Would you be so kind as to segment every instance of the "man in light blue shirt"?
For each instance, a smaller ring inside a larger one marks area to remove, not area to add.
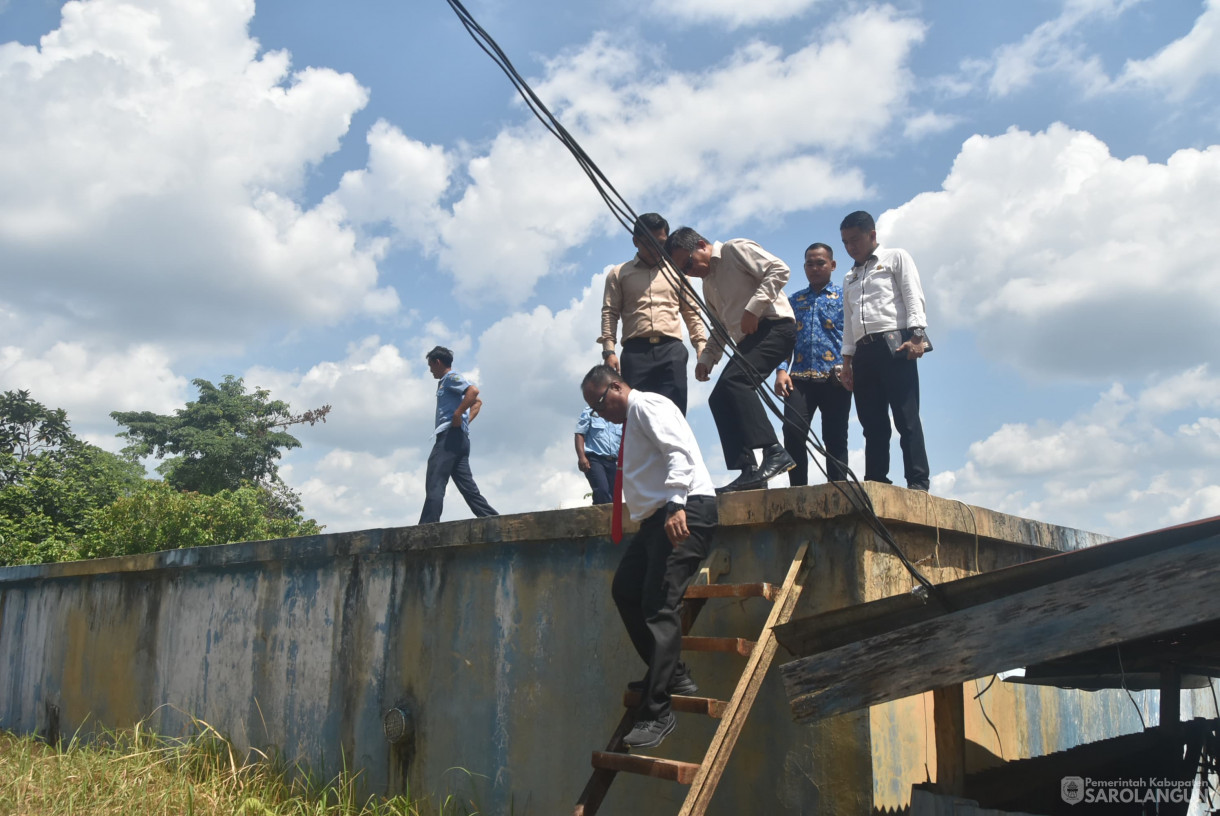
[[[478,388],[460,374],[451,370],[453,355],[449,349],[437,345],[426,356],[430,372],[439,382],[437,392],[437,407],[434,428],[435,442],[428,460],[426,479],[426,496],[419,524],[434,523],[440,521],[447,484],[451,477],[473,513],[479,517],[498,515],[479,491],[469,466],[469,424],[478,414],[482,405]]]
[[[590,408],[586,407],[582,412],[577,422],[574,439],[579,468],[585,475],[591,488],[594,505],[611,503],[613,499],[613,489],[621,440],[621,426],[608,421]]]

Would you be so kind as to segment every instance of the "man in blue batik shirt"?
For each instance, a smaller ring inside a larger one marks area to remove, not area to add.
[[[426,496],[419,524],[439,522],[441,516],[447,483],[451,477],[473,513],[479,517],[498,515],[479,491],[469,466],[469,425],[479,413],[482,404],[477,387],[460,374],[451,370],[453,355],[449,349],[437,345],[426,356],[430,372],[438,381],[434,445],[428,460],[426,480]]]
[[[843,481],[848,452],[848,423],[852,395],[839,383],[838,374],[842,367],[843,301],[841,289],[829,281],[836,266],[832,249],[824,243],[814,243],[805,252],[804,270],[810,285],[790,298],[797,322],[797,339],[791,362],[779,363],[773,391],[785,400],[784,447],[797,464],[789,473],[790,486],[808,485],[808,460],[806,442],[814,410],[820,410],[822,417],[822,441],[827,453],[826,473],[830,481]]]
[[[612,503],[618,453],[621,442],[621,426],[608,421],[590,408],[586,407],[582,412],[577,422],[574,439],[579,468],[585,475],[591,488],[593,505]]]

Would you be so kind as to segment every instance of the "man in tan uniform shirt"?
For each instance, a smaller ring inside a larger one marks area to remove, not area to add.
[[[693,302],[679,293],[680,277],[674,269],[663,269],[664,260],[659,250],[668,238],[668,222],[657,213],[644,213],[635,222],[633,242],[638,251],[635,258],[612,269],[606,279],[603,299],[600,343],[604,362],[619,373],[631,388],[661,394],[672,400],[685,416],[687,401],[687,373],[688,353],[682,342],[681,323],[685,321],[696,355],[701,354],[707,341],[705,327]],[[623,323],[623,341],[620,355],[614,350],[619,319]]]

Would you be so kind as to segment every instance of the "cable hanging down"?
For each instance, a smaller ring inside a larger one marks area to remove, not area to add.
[[[515,68],[509,58],[491,36],[479,24],[459,0],[446,0],[475,42],[496,64],[508,78],[535,117],[567,148],[618,222],[629,232],[633,232],[637,214],[571,134],[551,112]],[[795,424],[775,402],[765,385],[765,378],[742,356],[737,355],[737,346],[726,329],[685,277],[678,272],[670,256],[651,234],[646,233],[646,239],[664,261],[659,268],[683,299],[695,304],[713,334],[720,339],[726,351],[760,383],[755,389],[764,404],[781,423]],[[868,527],[883,541],[920,585],[918,594],[934,598],[948,611],[951,607],[944,595],[909,559],[877,515],[870,498],[846,462],[841,462],[847,481],[832,483],[864,519]],[[823,457],[829,456],[811,426],[806,433],[806,449]],[[816,454],[810,457],[825,477],[827,472]]]

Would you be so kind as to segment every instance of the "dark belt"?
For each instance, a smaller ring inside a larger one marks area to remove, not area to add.
[[[882,340],[887,332],[878,332],[876,333],[868,334],[856,341],[856,346],[861,346],[870,344],[874,342]]]
[[[612,462],[617,464],[617,456],[593,453],[586,451],[586,458],[595,459],[602,461]]]
[[[629,338],[623,341],[622,348],[628,350],[644,350],[653,346],[677,342],[681,339],[668,336],[654,336]]]

